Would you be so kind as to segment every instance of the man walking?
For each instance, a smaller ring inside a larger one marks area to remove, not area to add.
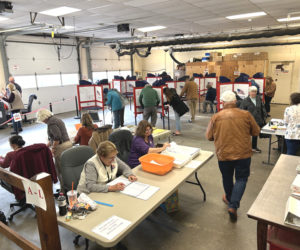
[[[225,195],[223,195],[223,200],[228,206],[228,212],[232,221],[237,221],[237,209],[239,208],[241,199],[245,190],[247,181],[250,174],[250,168],[252,152],[251,140],[251,136],[258,136],[260,131],[259,127],[251,114],[247,111],[242,110],[236,107],[236,95],[231,91],[225,91],[220,99],[223,101],[224,109],[212,117],[206,132],[206,138],[209,140],[214,141],[219,166],[222,176]],[[235,173],[235,183],[233,183],[233,177]]]
[[[144,88],[143,88],[139,97],[139,102],[143,109],[143,120],[148,120],[151,115],[151,124],[154,128],[155,127],[157,119],[157,106],[159,105],[160,101],[157,91],[153,89],[151,85],[150,84],[146,84]]]
[[[194,81],[194,77],[191,77],[188,82],[187,80],[180,94],[180,98],[181,97],[186,94],[186,98],[188,102],[191,116],[191,119],[187,121],[189,122],[194,122],[195,118],[196,108],[198,97],[198,89],[197,85]]]

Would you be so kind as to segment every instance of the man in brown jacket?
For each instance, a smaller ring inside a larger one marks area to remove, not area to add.
[[[181,97],[185,94],[186,94],[186,98],[188,101],[191,117],[191,118],[189,121],[190,123],[194,121],[195,120],[196,106],[198,98],[198,89],[197,85],[194,81],[194,77],[191,77],[188,82],[187,80],[180,94],[180,98]]]
[[[226,195],[223,195],[223,200],[228,206],[228,211],[232,221],[237,221],[237,210],[239,207],[241,199],[245,190],[247,181],[250,174],[250,168],[252,152],[251,136],[258,136],[260,131],[259,127],[251,114],[247,111],[242,110],[236,107],[236,97],[234,93],[230,91],[225,91],[220,99],[223,101],[224,109],[213,116],[207,128],[206,135],[208,140],[214,141],[220,171],[222,175],[224,191]],[[233,177],[235,171],[235,185],[233,182]]]

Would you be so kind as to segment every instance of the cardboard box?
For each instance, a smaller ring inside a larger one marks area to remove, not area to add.
[[[214,62],[222,62],[223,61],[223,57],[221,56],[215,56],[211,57],[211,60],[209,61]]]
[[[217,57],[222,56],[222,53],[220,52],[211,52],[210,55],[210,57]]]

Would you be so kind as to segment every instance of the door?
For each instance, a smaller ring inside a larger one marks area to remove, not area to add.
[[[272,103],[287,104],[289,104],[289,97],[291,93],[292,76],[293,74],[294,62],[287,62],[281,61],[283,62],[271,62],[271,75],[276,84],[276,90],[274,98],[272,99]]]

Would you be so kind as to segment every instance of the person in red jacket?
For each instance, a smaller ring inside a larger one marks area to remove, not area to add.
[[[9,168],[11,164],[15,157],[15,153],[25,145],[25,141],[23,140],[22,136],[16,135],[9,138],[10,147],[14,150],[8,153],[7,153],[5,157],[0,157],[0,166],[4,168]]]
[[[81,145],[87,145],[88,147],[88,143],[90,139],[95,128],[97,128],[99,127],[95,124],[93,124],[93,121],[89,113],[84,113],[81,118],[81,122],[82,126],[78,131],[76,136],[74,140],[74,144],[80,143],[78,144]]]

